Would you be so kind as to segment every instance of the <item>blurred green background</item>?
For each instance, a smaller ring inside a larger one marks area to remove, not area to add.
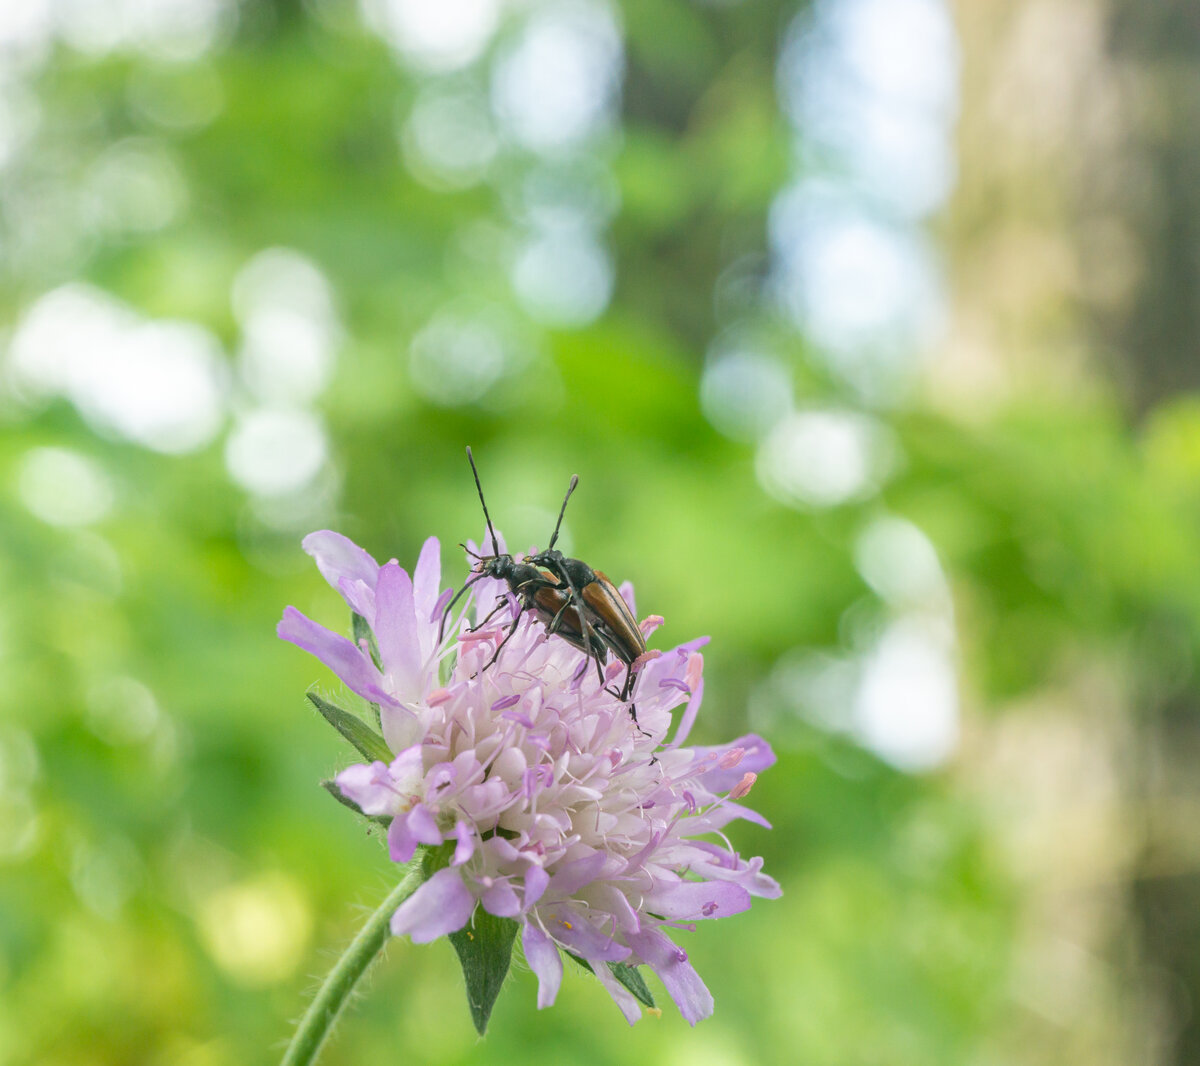
[[[567,548],[637,588],[640,612],[666,616],[658,647],[711,633],[698,744],[762,731],[781,757],[752,796],[776,828],[734,827],[743,854],[763,854],[785,897],[683,939],[717,1001],[715,1018],[690,1031],[670,1006],[630,1030],[592,979],[571,974],[553,1010],[535,1011],[535,980],[518,964],[482,1043],[473,1035],[450,945],[395,944],[323,1062],[752,1064],[1194,1063],[1200,1060],[1200,736],[1194,663],[1200,640],[1200,27],[1191,3],[1126,0],[823,0],[813,5],[686,0],[39,0],[0,8],[0,1065],[218,1066],[276,1061],[310,990],[394,876],[380,845],[316,785],[350,756],[302,698],[309,685],[338,692],[324,668],[272,634],[285,603],[342,627],[342,606],[298,547],[304,532],[329,526],[410,567],[425,536],[442,538],[448,582],[467,572],[452,545],[482,530],[462,446],[474,445],[495,519],[516,547],[544,542],[569,474],[582,477],[567,520]]]

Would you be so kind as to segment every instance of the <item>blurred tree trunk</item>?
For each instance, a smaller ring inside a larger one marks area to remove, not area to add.
[[[964,97],[960,139],[961,183],[946,225],[953,262],[954,320],[946,360],[931,389],[961,410],[987,412],[1008,398],[1043,391],[1087,394],[1094,372],[1114,380],[1132,423],[1142,422],[1158,405],[1200,385],[1200,4],[1188,0],[956,0],[964,53]],[[1073,974],[1083,1008],[1058,1019],[1062,1051],[1078,1051],[1083,1031],[1110,1032],[1109,1048],[1088,1062],[1200,1063],[1200,848],[1194,826],[1200,825],[1200,688],[1191,680],[1167,699],[1145,656],[1130,655],[1126,717],[1139,742],[1080,700],[1074,713],[1081,744],[1106,740],[1126,809],[1106,847],[1112,884],[1079,885],[1070,905],[1077,914],[1107,917],[1073,923],[1081,961]],[[1142,605],[1143,629],[1153,628],[1153,610]],[[1119,911],[1101,905],[1117,888]],[[1045,870],[1045,885],[1057,884],[1054,869]]]

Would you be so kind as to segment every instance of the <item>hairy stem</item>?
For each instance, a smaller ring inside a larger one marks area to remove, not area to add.
[[[389,925],[391,917],[399,905],[424,881],[425,871],[419,858],[409,866],[404,877],[370,917],[331,970],[300,1022],[282,1061],[282,1066],[308,1066],[315,1062],[322,1046],[331,1032],[353,989],[379,955],[390,934]]]

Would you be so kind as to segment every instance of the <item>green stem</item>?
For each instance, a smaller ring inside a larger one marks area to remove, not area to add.
[[[415,891],[425,878],[424,865],[418,857],[410,866],[405,876],[370,917],[332,969],[300,1022],[282,1061],[282,1066],[309,1066],[314,1063],[325,1040],[332,1030],[353,989],[380,953],[390,934],[389,925],[391,917],[399,905]]]

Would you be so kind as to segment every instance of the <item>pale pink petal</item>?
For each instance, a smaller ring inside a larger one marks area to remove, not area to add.
[[[713,1011],[713,1000],[711,994],[689,962],[687,954],[666,936],[657,930],[646,930],[629,936],[630,943],[639,956],[653,969],[676,1004],[685,1020],[694,1026],[699,1021],[711,1015]]]
[[[371,815],[392,815],[398,809],[401,799],[389,773],[387,764],[377,761],[370,764],[355,764],[342,771],[334,779],[342,794],[355,802],[364,813]]]
[[[334,633],[308,618],[295,608],[288,606],[277,628],[278,636],[310,652],[332,669],[349,688],[370,701],[376,702],[392,700],[381,688],[383,679],[367,655],[349,640]]]
[[[458,870],[451,868],[444,868],[436,873],[397,909],[391,920],[391,930],[396,935],[409,935],[414,943],[427,943],[460,929],[468,922],[475,906],[475,898],[464,884]]]
[[[340,590],[343,579],[362,582],[370,589],[374,588],[379,566],[371,555],[341,534],[327,530],[310,533],[302,541],[302,549],[314,558],[321,573],[332,587]]]
[[[751,904],[751,894],[740,885],[721,881],[680,881],[674,884],[659,884],[644,897],[644,909],[668,918],[688,921],[723,917],[747,910]]]
[[[549,876],[543,868],[535,865],[530,867],[525,873],[524,882],[525,887],[524,902],[526,908],[533,906],[543,895],[550,880]]]
[[[686,828],[689,833],[699,834],[722,828],[734,820],[743,819],[767,829],[771,829],[771,823],[763,816],[752,809],[731,801],[725,801],[703,814],[686,820]]]
[[[358,579],[344,578],[338,582],[337,587],[351,610],[365,618],[370,626],[374,626],[376,609],[374,587]]]
[[[387,837],[390,857],[394,862],[407,863],[412,859],[419,842],[412,831],[407,818],[398,816],[389,824]]]
[[[442,843],[443,835],[432,812],[423,804],[417,804],[406,816],[410,831],[419,842],[428,845],[436,845]]]
[[[538,1009],[543,1009],[554,1004],[563,976],[563,962],[557,946],[534,924],[526,923],[523,930],[522,941],[525,957],[530,967],[538,978],[539,985],[537,1003]]]
[[[697,747],[689,749],[694,757],[698,778],[707,790],[715,794],[725,793],[735,785],[747,771],[761,773],[776,762],[776,757],[769,744],[757,734],[748,734],[727,744],[709,747]],[[743,757],[734,765],[726,770],[719,766],[721,756],[736,748],[744,749]]]
[[[381,706],[381,726],[384,738],[390,750],[399,751],[409,747],[420,740],[423,732],[421,722],[411,710],[393,703]]]
[[[630,955],[630,949],[597,930],[574,908],[562,905],[542,906],[537,909],[544,929],[557,942],[576,954],[593,962],[622,961]]]
[[[551,878],[551,889],[556,896],[570,896],[599,876],[605,864],[606,856],[603,851],[594,851],[589,855],[561,865]]]
[[[488,912],[500,917],[513,917],[520,913],[521,909],[520,900],[515,891],[506,879],[497,882],[484,891],[480,899],[481,903]]]
[[[412,584],[408,574],[393,560],[381,568],[376,589],[376,619],[374,628],[384,669],[396,693],[405,701],[411,701],[419,697],[421,658]]]
[[[675,736],[668,747],[673,748],[677,747],[686,740],[696,719],[703,698],[704,682],[701,678],[691,694],[684,712],[680,717]]]
[[[455,866],[460,866],[471,858],[475,850],[475,831],[469,823],[462,821],[457,821],[455,828],[456,845],[451,864]]]
[[[416,565],[413,572],[413,592],[417,618],[420,622],[428,623],[441,591],[440,587],[441,577],[440,546],[437,537],[429,537],[423,545]]]

